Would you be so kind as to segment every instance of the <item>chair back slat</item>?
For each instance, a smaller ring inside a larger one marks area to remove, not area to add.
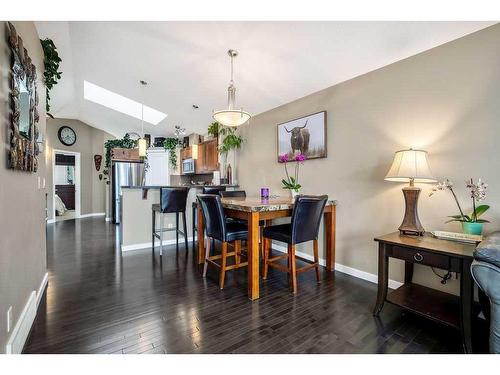
[[[243,190],[236,190],[232,191],[220,191],[220,193],[219,193],[222,198],[246,198],[246,192]]]
[[[220,192],[226,190],[226,187],[216,186],[204,186],[202,192],[204,194],[213,194],[220,195]]]
[[[206,235],[209,237],[214,238],[220,241],[225,241],[226,235],[226,219],[219,195],[211,194],[201,194],[196,197],[201,207],[205,224]]]
[[[292,244],[300,243],[317,239],[318,236],[321,219],[328,197],[327,195],[318,196],[304,195],[300,195],[296,197],[292,214],[291,226],[292,228]]]
[[[160,188],[160,210],[164,213],[185,212],[187,199],[189,188],[187,187],[170,187],[166,188]]]

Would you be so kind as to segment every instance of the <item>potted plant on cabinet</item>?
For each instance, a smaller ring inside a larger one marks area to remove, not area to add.
[[[469,214],[464,214],[457,197],[453,189],[453,185],[451,181],[447,179],[438,184],[431,189],[429,196],[432,196],[435,191],[448,190],[452,193],[460,214],[448,216],[452,218],[445,223],[454,222],[461,222],[462,224],[463,232],[467,234],[480,235],[482,232],[484,223],[489,223],[489,221],[484,219],[480,219],[480,216],[484,214],[490,207],[489,205],[477,205],[477,203],[485,199],[487,187],[488,185],[479,179],[475,184],[472,178],[471,180],[466,182],[466,187],[469,191],[472,202],[472,212]]]

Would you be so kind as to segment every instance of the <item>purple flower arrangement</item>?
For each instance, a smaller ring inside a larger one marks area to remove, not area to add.
[[[304,154],[300,153],[292,159],[289,158],[288,154],[279,155],[278,159],[279,163],[284,163],[286,176],[286,179],[282,179],[282,184],[284,189],[288,189],[297,192],[300,190],[301,186],[298,181],[299,177],[299,167],[302,162],[306,160],[306,156]],[[295,162],[294,174],[290,176],[287,166],[287,162]]]

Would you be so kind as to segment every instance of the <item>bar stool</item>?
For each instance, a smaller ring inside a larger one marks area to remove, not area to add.
[[[265,227],[263,232],[264,238],[264,266],[263,279],[267,279],[268,271],[269,266],[290,274],[291,284],[293,293],[297,293],[297,273],[303,272],[315,267],[317,282],[320,282],[319,273],[318,236],[321,219],[328,197],[327,195],[315,196],[300,195],[296,197],[292,215],[291,223]],[[295,255],[295,245],[313,240],[313,244],[314,262],[310,261]],[[272,244],[272,240],[283,242],[288,244],[288,254],[269,258],[269,252]],[[298,269],[296,267],[296,258],[297,258],[309,264]],[[274,262],[281,259],[288,259],[288,265],[285,267]]]
[[[246,240],[248,236],[247,225],[234,221],[227,221],[219,196],[214,194],[204,194],[196,196],[201,207],[205,223],[206,236],[210,239],[216,239],[222,242],[222,250],[220,255],[210,256],[210,241],[207,241],[203,274],[206,277],[208,262],[220,268],[219,283],[220,290],[224,288],[225,275],[226,271],[247,266],[249,261],[241,262],[241,240]],[[228,253],[227,251],[229,242],[234,242],[234,251]],[[233,265],[227,265],[227,258],[233,256],[235,261]],[[215,261],[220,259],[220,264]]]
[[[195,250],[195,243],[194,238],[197,228],[196,222],[197,214],[197,201],[192,202],[192,221],[193,239],[192,243],[193,251]],[[213,186],[204,186],[202,190],[202,194],[220,194],[220,192],[225,191],[226,191],[226,187],[218,186],[217,187]]]
[[[185,187],[171,187],[167,188],[160,188],[160,204],[152,204],[152,250],[154,254],[155,238],[160,239],[160,257],[163,252],[163,233],[169,231],[176,231],[176,247],[178,250],[179,240],[179,232],[184,236],[186,251],[188,250],[188,245],[186,219],[186,205],[189,188]],[[176,213],[176,224],[175,228],[169,229],[165,229],[163,226],[163,215],[170,213]],[[179,231],[179,213],[182,213],[183,227],[183,231]],[[158,212],[160,216],[160,228],[156,230],[156,215]]]

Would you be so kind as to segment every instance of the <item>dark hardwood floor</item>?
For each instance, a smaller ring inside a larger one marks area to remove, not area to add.
[[[161,260],[157,252],[153,258],[150,250],[133,251],[121,255],[117,243],[117,231],[113,225],[94,218],[56,222],[48,226],[48,251],[49,285],[38,312],[37,318],[25,348],[24,353],[461,353],[459,333],[413,315],[406,315],[397,307],[386,304],[379,320],[370,314],[376,297],[376,285],[338,272],[334,274],[322,273],[323,283],[316,285],[314,271],[299,275],[299,291],[295,296],[288,291],[286,275],[271,269],[269,281],[262,282],[261,299],[254,302],[248,300],[246,294],[246,269],[228,273],[225,291],[218,290],[216,271],[211,266],[207,280],[201,277],[195,265],[192,249],[187,255],[182,245],[178,252],[171,246]]]

